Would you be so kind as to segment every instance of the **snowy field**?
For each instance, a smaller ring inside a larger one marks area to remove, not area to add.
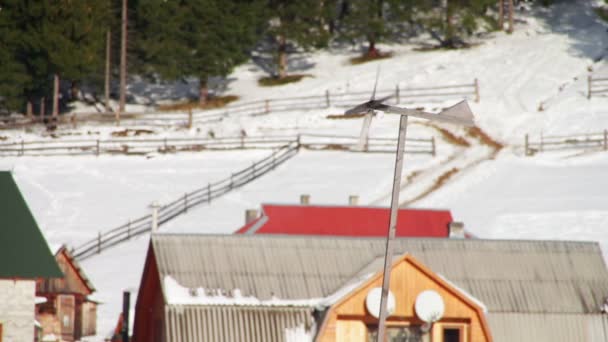
[[[525,134],[575,134],[608,130],[608,97],[586,98],[588,70],[608,75],[608,67],[602,59],[607,53],[608,42],[607,25],[594,15],[591,0],[563,0],[549,10],[541,8],[519,14],[515,32],[510,35],[498,32],[479,39],[479,45],[465,50],[421,52],[415,51],[415,45],[381,46],[381,50],[394,52],[394,58],[381,60],[380,88],[471,83],[474,78],[480,79],[481,103],[470,103],[478,124],[488,134],[508,146],[497,154],[456,127],[444,126],[457,136],[463,136],[473,146],[466,148],[450,145],[437,130],[413,120],[408,130],[408,137],[437,139],[438,157],[426,155],[406,156],[404,177],[421,170],[417,176],[402,181],[401,201],[411,206],[450,209],[456,220],[463,221],[467,229],[480,238],[517,239],[566,239],[599,241],[606,256],[608,249],[608,202],[607,181],[602,177],[608,168],[608,154],[572,152],[542,153],[526,158],[514,145],[522,145]],[[48,241],[72,245],[95,236],[99,230],[108,229],[149,212],[148,205],[153,201],[166,202],[228,175],[268,155],[268,150],[156,155],[150,158],[139,156],[0,158],[0,169],[11,169]],[[363,205],[388,205],[394,158],[393,154],[365,154],[335,151],[304,151],[269,174],[206,205],[202,205],[161,227],[161,232],[231,233],[244,223],[244,210],[259,207],[261,203],[297,203],[300,194],[310,194],[312,203],[346,204],[349,195],[358,194]],[[314,75],[297,83],[274,88],[257,88],[257,79],[265,74],[254,64],[241,65],[230,77],[226,93],[237,95],[245,101],[286,96],[320,95],[326,91],[372,91],[378,63],[347,66],[347,60],[358,52],[342,50],[299,55],[299,65],[292,64],[292,71]],[[359,135],[362,120],[327,120],[326,115],[342,113],[340,107],[314,111],[278,113],[264,116],[229,118],[221,122],[185,129],[154,129],[154,137],[207,136],[211,130],[217,136],[234,136],[245,130],[248,135],[288,135],[303,133]],[[141,236],[82,262],[84,269],[98,290],[96,297],[104,303],[99,310],[98,330],[103,337],[116,324],[123,290],[137,291],[149,237]],[[397,118],[386,115],[375,118],[371,127],[371,136],[396,137]],[[122,127],[82,126],[70,132],[105,138]],[[0,135],[13,139],[42,139],[36,132],[2,131]],[[442,186],[427,194],[434,181],[454,167],[460,170]],[[186,93],[193,89],[157,89],[148,86],[147,92]],[[423,104],[426,109],[435,111],[456,101]],[[57,139],[75,139],[83,136],[69,135]]]

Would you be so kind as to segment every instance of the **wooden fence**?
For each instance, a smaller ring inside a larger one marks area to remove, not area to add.
[[[196,206],[203,203],[209,203],[213,200],[264,175],[297,154],[299,147],[298,142],[294,140],[275,151],[269,156],[252,164],[248,167],[232,174],[228,177],[215,183],[210,183],[206,186],[191,192],[187,193],[171,202],[160,207],[158,213],[158,222],[159,226],[184,213]],[[99,232],[98,236],[72,249],[72,253],[77,260],[83,260],[104,250],[136,236],[149,232],[152,228],[152,215],[149,214],[104,232]]]
[[[590,99],[593,95],[604,94],[608,94],[608,76],[598,76],[588,75],[588,89],[587,98]]]
[[[75,139],[27,141],[22,141],[0,144],[0,156],[47,156],[70,155],[93,155],[98,156],[104,154],[144,155],[151,153],[175,153],[191,151],[199,151],[278,148],[297,140],[301,146],[309,149],[342,150],[357,151],[358,137],[329,135],[299,134],[291,136],[267,136],[208,138],[147,138],[85,139],[79,140]],[[436,147],[434,137],[417,139],[413,138],[407,139],[406,153],[415,153],[436,155]],[[394,152],[396,147],[396,138],[369,138],[363,152]]]
[[[539,136],[538,140],[532,141],[527,133],[524,142],[525,155],[529,156],[537,153],[550,151],[569,150],[575,149],[586,150],[608,150],[608,129],[602,132],[574,135],[554,135],[546,136],[542,134]]]
[[[353,92],[333,92],[326,90],[324,94],[305,96],[268,99],[237,103],[220,109],[213,109],[200,112],[130,113],[121,114],[120,124],[134,126],[140,125],[169,127],[178,126],[191,127],[195,124],[202,124],[221,121],[226,118],[237,116],[253,116],[298,110],[309,110],[336,107],[346,108],[368,100],[370,95],[370,91]],[[376,98],[392,95],[391,101],[395,104],[406,103],[443,101],[447,99],[460,99],[465,98],[480,102],[479,83],[476,78],[473,83],[465,84],[442,85],[430,87],[401,87],[397,84],[393,89],[378,89]],[[70,113],[56,118],[35,116],[29,117],[23,116],[0,119],[0,128],[10,129],[24,127],[35,124],[58,125],[71,125],[75,126],[84,122],[91,122],[111,124],[116,123],[115,113]]]

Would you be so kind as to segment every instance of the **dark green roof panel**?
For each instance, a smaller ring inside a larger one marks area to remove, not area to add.
[[[43,278],[62,277],[62,274],[34,218],[9,171],[0,171],[0,278]]]

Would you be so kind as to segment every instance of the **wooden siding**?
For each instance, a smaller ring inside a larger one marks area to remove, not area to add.
[[[159,275],[153,249],[149,248],[148,250],[139,291],[135,308],[135,314],[132,341],[141,342],[162,342],[166,341],[164,328],[165,324],[164,300],[161,289]]]
[[[61,335],[63,340],[68,341],[74,341],[74,335],[75,329],[74,325],[75,317],[75,305],[76,305],[74,296],[70,295],[57,295],[57,313],[58,317],[61,327]]]
[[[91,289],[87,285],[85,280],[81,276],[69,257],[66,255],[65,251],[62,251],[55,256],[56,261],[64,275],[64,278],[49,278],[37,284],[37,293],[76,293],[84,295],[88,295],[92,293]]]
[[[85,302],[82,306],[82,336],[88,336],[96,334],[96,328],[97,308],[97,304],[92,302]]]
[[[486,342],[492,341],[481,309],[459,291],[448,284],[410,256],[406,255],[393,266],[391,280],[390,289],[395,296],[396,302],[395,312],[388,318],[387,325],[399,326],[404,325],[420,325],[424,323],[415,315],[414,306],[417,295],[425,290],[433,290],[438,292],[445,301],[445,312],[443,318],[432,326],[430,333],[433,342],[441,342],[442,324],[451,324],[463,327],[465,334],[465,341]],[[382,274],[378,273],[365,283],[331,308],[319,332],[317,341],[324,342],[344,341],[363,342],[367,341],[368,325],[377,325],[377,320],[366,311],[365,300],[368,293],[373,287],[381,287]]]

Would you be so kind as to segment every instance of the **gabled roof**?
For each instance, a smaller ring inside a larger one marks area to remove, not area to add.
[[[238,230],[236,234],[284,234],[307,235],[352,236],[368,237],[386,236],[389,222],[390,209],[381,207],[347,206],[290,205],[263,204],[261,216]],[[446,210],[400,209],[398,213],[397,231],[396,235],[400,237],[449,237],[448,225],[452,220],[451,213]]]
[[[59,257],[59,254],[63,254],[66,258],[70,265],[74,270],[79,279],[86,288],[92,293],[96,291],[90,280],[86,275],[80,265],[65,245],[61,245],[58,249],[55,250],[55,257]]]
[[[267,300],[274,297],[287,300],[296,299],[325,298],[334,293],[359,274],[381,270],[381,258],[384,254],[385,238],[350,238],[271,235],[228,235],[158,234],[152,236],[152,246],[161,281],[168,275],[183,287],[230,290],[239,289],[242,296],[252,296],[261,300]],[[480,240],[472,239],[429,239],[399,238],[395,240],[396,251],[401,254],[410,253],[431,269],[484,303],[490,312],[543,313],[597,313],[608,293],[608,275],[598,243],[589,242]]]
[[[39,278],[62,277],[62,274],[35,220],[17,186],[10,172],[0,170],[0,278]]]

